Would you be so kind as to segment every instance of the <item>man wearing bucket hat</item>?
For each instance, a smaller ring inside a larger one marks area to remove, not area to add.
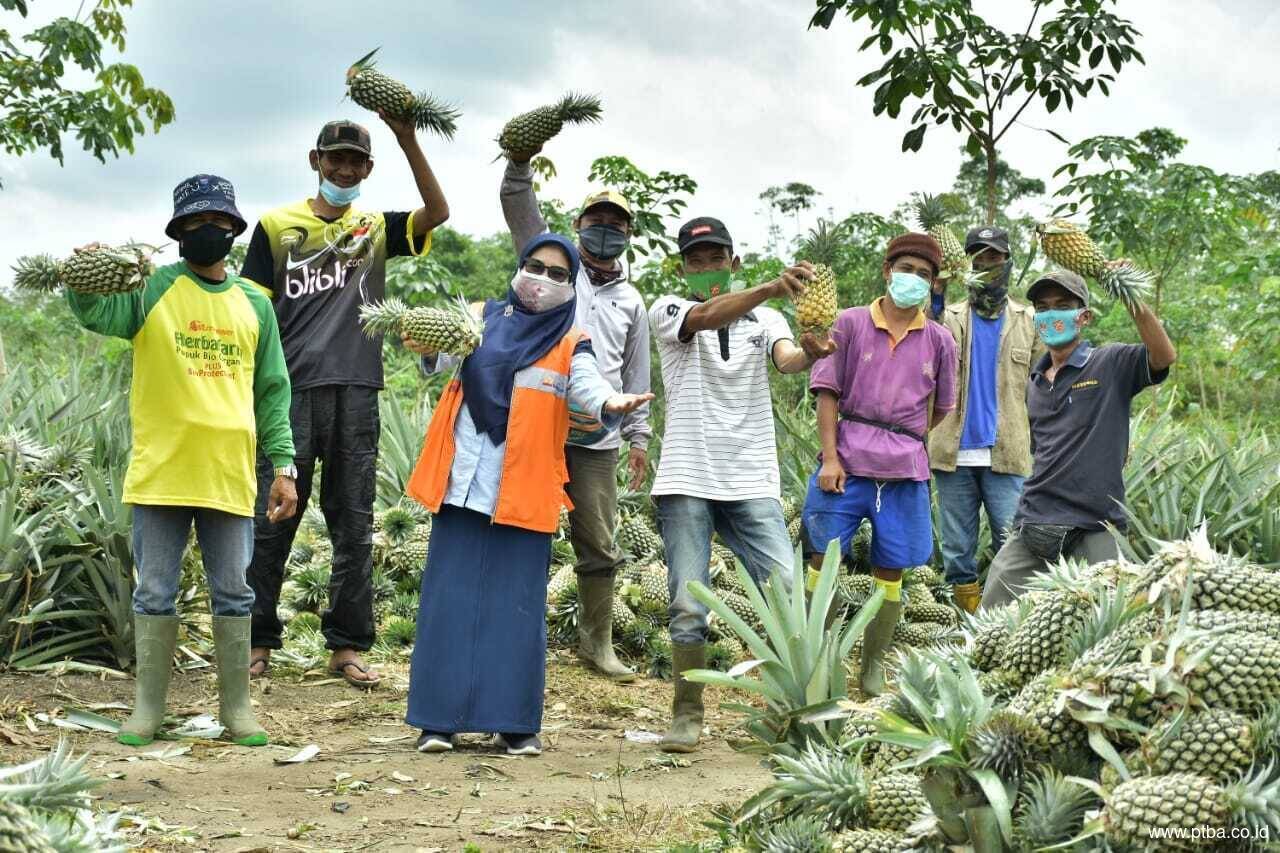
[[[1034,470],[1025,484],[1010,534],[990,567],[980,606],[987,608],[1011,601],[1023,593],[1032,579],[1063,556],[1093,563],[1117,557],[1118,547],[1110,528],[1125,529],[1123,466],[1128,453],[1131,401],[1141,390],[1164,381],[1177,354],[1159,319],[1147,306],[1137,302],[1130,310],[1142,343],[1093,346],[1081,333],[1093,320],[1087,284],[1075,273],[1058,270],[1041,275],[1026,293],[1035,310],[1035,330],[1049,351],[1035,363],[1026,387]]]
[[[259,447],[280,473],[271,483],[267,503],[272,524],[293,516],[297,497],[291,473],[294,451],[289,419],[290,384],[271,303],[250,283],[226,271],[224,260],[236,235],[246,230],[230,181],[203,173],[183,181],[174,189],[174,213],[164,232],[178,243],[182,261],[157,269],[138,290],[104,296],[66,291],[72,311],[88,330],[133,341],[134,352],[130,407],[133,444],[122,501],[133,506],[133,552],[139,580],[133,597],[137,681],[134,711],[117,736],[121,743],[137,746],[150,743],[165,716],[166,695],[179,624],[175,606],[183,555],[194,523],[210,593],[219,698],[219,720],[234,742],[255,747],[268,743],[267,734],[255,720],[249,697],[250,616],[254,595],[245,578],[253,547],[254,451]]]
[[[566,490],[575,508],[569,512],[570,536],[577,562],[575,568],[582,607],[579,615],[577,655],[589,666],[614,681],[632,681],[636,673],[617,659],[612,642],[613,579],[623,559],[615,544],[615,521],[617,514],[617,460],[623,440],[629,445],[627,462],[632,490],[640,490],[647,475],[647,445],[652,432],[648,422],[649,407],[647,402],[624,416],[619,426],[606,430],[582,412],[570,411],[574,428],[565,451],[569,480]],[[572,224],[577,232],[581,262],[576,281],[576,324],[590,335],[600,372],[618,393],[643,395],[650,391],[649,329],[643,299],[631,282],[621,261],[631,234],[633,214],[629,201],[619,192],[604,190],[587,196]],[[517,252],[535,236],[548,230],[534,193],[532,169],[527,161],[509,160],[500,191],[502,207]]]
[[[965,298],[946,307],[937,319],[955,338],[959,362],[957,406],[929,433],[929,457],[938,495],[941,547],[945,573],[958,605],[972,614],[981,599],[976,558],[980,511],[985,509],[991,532],[993,553],[1000,550],[1016,509],[1025,477],[1031,473],[1031,456],[1026,405],[1026,385],[1033,362],[1046,351],[1035,332],[1031,306],[1011,300],[1007,294],[1012,266],[1007,231],[992,225],[972,228],[965,237],[965,249],[974,271],[986,275],[971,284]]]
[[[258,464],[259,501],[250,579],[257,597],[254,611],[252,675],[266,674],[272,650],[281,648],[283,626],[276,611],[286,566],[301,515],[309,501],[317,462],[320,466],[320,505],[333,547],[327,607],[321,616],[330,670],[357,688],[373,688],[380,678],[359,656],[373,645],[375,630],[372,579],[372,534],[379,424],[378,394],[383,386],[382,341],[364,334],[358,317],[361,306],[384,299],[387,258],[401,256],[423,257],[430,251],[432,230],[447,220],[449,208],[410,122],[383,116],[405,156],[423,205],[412,211],[365,212],[353,205],[374,166],[369,130],[351,121],[326,122],[307,158],[318,184],[315,196],[266,212],[254,230],[241,274],[269,291],[276,312],[293,387],[291,412],[298,459],[299,520],[274,526],[265,515],[267,490],[273,474],[269,460],[260,456]]]

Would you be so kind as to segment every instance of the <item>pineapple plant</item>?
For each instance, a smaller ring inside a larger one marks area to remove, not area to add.
[[[775,755],[774,760],[781,771],[777,781],[762,797],[767,802],[777,802],[812,815],[824,815],[827,828],[838,829],[855,826],[902,832],[929,809],[928,803],[921,791],[919,779],[910,775],[893,772],[869,778],[856,759],[839,751],[811,744],[794,757],[782,754]]]
[[[462,357],[470,355],[481,344],[483,325],[460,296],[455,304],[445,308],[424,307],[410,308],[401,300],[394,298],[365,305],[360,308],[360,318],[366,335],[373,337],[390,333],[407,335],[414,342],[435,352]]]
[[[1280,776],[1271,765],[1236,781],[1221,785],[1209,777],[1190,773],[1178,773],[1134,778],[1117,786],[1106,795],[1102,818],[1102,827],[1108,840],[1118,844],[1128,844],[1140,849],[1159,850],[1170,848],[1172,840],[1181,837],[1188,840],[1195,838],[1210,845],[1216,832],[1224,839],[1232,828],[1256,831],[1255,838],[1262,837],[1264,830],[1280,831]]]
[[[57,853],[32,813],[20,803],[0,798],[0,853]]]
[[[383,626],[381,631],[382,639],[392,646],[410,646],[415,642],[416,634],[416,623],[411,619],[397,616],[392,618]]]
[[[820,219],[815,228],[811,230],[801,252],[803,257],[813,263],[814,278],[807,283],[802,294],[795,298],[796,320],[802,331],[821,335],[826,333],[834,323],[838,312],[836,275],[830,264],[834,262],[839,243],[838,231],[832,228],[829,222]]]
[[[373,58],[380,48],[377,48],[360,59],[346,71],[347,94],[358,105],[376,113],[384,113],[392,118],[412,122],[416,128],[433,132],[447,139],[452,139],[456,131],[456,120],[459,116],[458,110],[425,92],[415,95],[407,86],[376,69]]]
[[[1111,298],[1121,300],[1130,307],[1135,306],[1149,288],[1151,275],[1127,262],[1113,265],[1083,229],[1063,219],[1055,218],[1038,225],[1036,230],[1041,245],[1047,257],[1054,263],[1079,275],[1096,280]]]
[[[565,123],[577,124],[599,122],[603,113],[599,97],[570,92],[555,104],[541,107],[517,116],[506,123],[497,139],[503,155],[513,159],[526,159],[559,133]]]
[[[393,598],[390,605],[389,612],[394,616],[408,620],[416,619],[420,604],[420,594],[416,592],[398,592]]]
[[[832,846],[825,830],[819,821],[807,816],[799,815],[766,825],[758,832],[751,849],[766,853],[830,853]]]
[[[914,210],[919,228],[937,241],[942,250],[942,268],[939,272],[939,278],[947,281],[964,280],[968,276],[971,266],[963,245],[947,223],[950,215],[947,196],[918,193],[914,195]]]
[[[1041,850],[1063,844],[1079,834],[1086,815],[1096,803],[1096,795],[1089,789],[1064,776],[1053,769],[1046,767],[1023,786],[1015,808],[1014,827],[1015,847],[1019,850]]]
[[[118,247],[101,246],[74,253],[60,262],[49,255],[21,256],[12,268],[14,272],[13,283],[16,288],[49,292],[63,286],[80,293],[103,295],[131,292],[142,288],[156,269],[149,259],[157,248],[140,244],[129,244]]]

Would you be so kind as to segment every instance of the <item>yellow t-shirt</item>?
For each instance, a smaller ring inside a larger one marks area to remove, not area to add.
[[[256,492],[255,458],[258,441],[275,466],[290,465],[294,452],[289,420],[290,386],[275,318],[269,300],[250,283],[231,275],[223,283],[209,284],[178,263],[157,270],[141,290],[101,297],[68,291],[68,300],[76,316],[92,331],[133,340],[134,361],[130,403],[133,446],[122,499],[129,504],[202,507],[252,517]]]

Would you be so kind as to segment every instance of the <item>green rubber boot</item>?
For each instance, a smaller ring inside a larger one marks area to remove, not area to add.
[[[675,680],[671,727],[660,743],[660,749],[666,752],[689,753],[697,749],[704,718],[704,707],[702,699],[704,684],[687,681],[682,676],[685,671],[706,668],[706,647],[704,643],[691,644],[673,644],[672,649]]]
[[[178,616],[134,614],[136,669],[136,695],[133,713],[117,733],[117,741],[132,746],[144,746],[151,743],[165,716],[166,696],[171,674],[179,620]]]
[[[614,590],[612,578],[607,576],[579,576],[577,580],[581,609],[579,614],[577,656],[590,666],[611,680],[617,682],[632,682],[636,677],[635,671],[625,665],[615,655],[612,640],[612,610]]]
[[[219,695],[219,719],[230,739],[242,746],[262,746],[270,742],[267,733],[256,721],[250,700],[249,662],[251,617],[216,616],[212,617]]]
[[[885,677],[883,662],[885,652],[892,640],[894,629],[899,619],[902,607],[901,601],[891,601],[885,600],[873,620],[869,623],[864,632],[860,674],[859,678],[860,688],[864,695],[870,697],[878,696],[883,693]]]

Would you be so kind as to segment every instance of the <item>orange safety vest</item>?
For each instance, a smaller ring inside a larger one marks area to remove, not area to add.
[[[579,341],[589,338],[585,332],[573,327],[560,342],[534,364],[516,371],[507,427],[505,453],[492,522],[550,534],[557,529],[561,507],[574,508],[563,487],[569,480],[563,449],[569,432],[568,384],[573,354]],[[439,511],[446,492],[455,452],[454,425],[464,399],[461,380],[454,378],[441,395],[428,428],[422,450],[405,492],[434,513]]]

